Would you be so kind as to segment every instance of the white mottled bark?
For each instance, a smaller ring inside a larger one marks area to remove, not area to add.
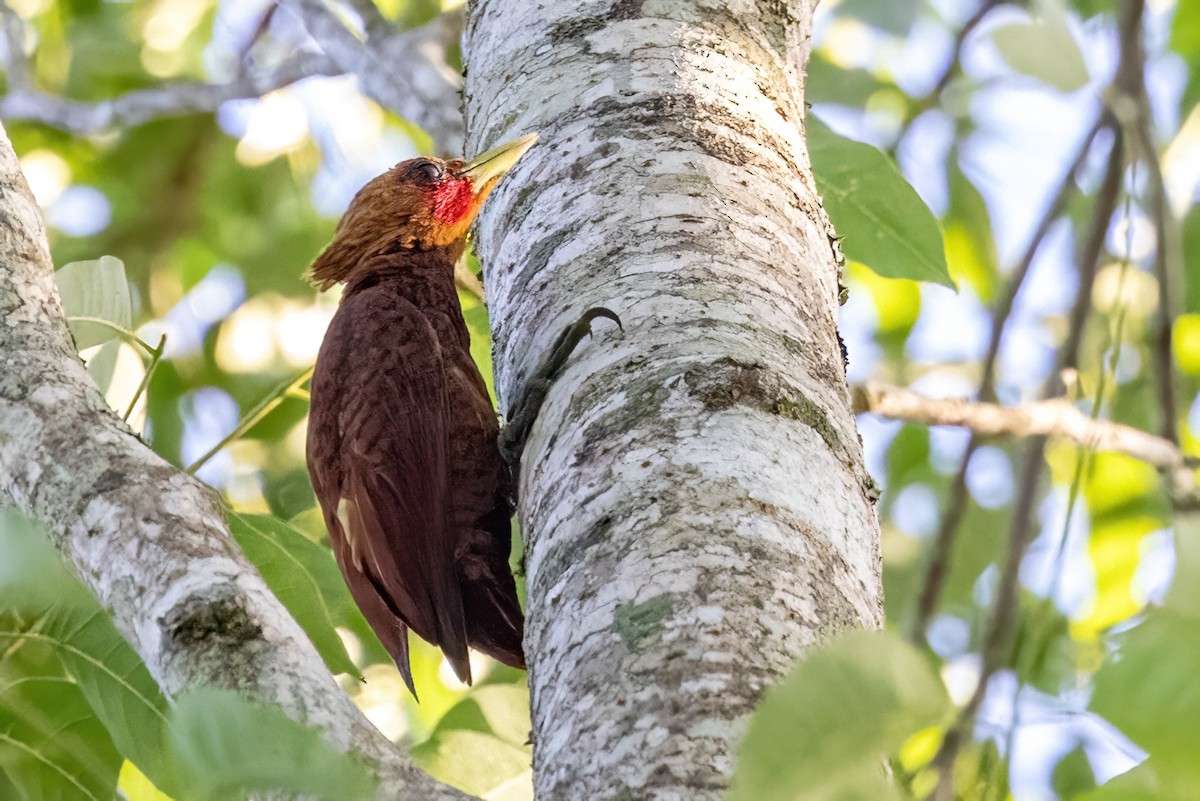
[[[364,719],[329,674],[315,649],[231,540],[214,492],[153,454],[107,407],[75,352],[61,310],[41,219],[5,133],[0,127],[0,505],[12,504],[44,525],[78,574],[113,614],[116,624],[169,696],[202,685],[232,688],[278,704],[295,718],[322,727],[337,747],[353,750],[379,765],[384,798],[459,799],[467,797],[438,783],[414,767]]]
[[[622,316],[624,335],[599,322],[549,396],[524,456],[522,523],[526,535],[536,784],[539,799],[705,799],[721,797],[734,768],[736,742],[761,691],[810,644],[842,626],[879,626],[882,618],[878,526],[847,392],[836,330],[837,267],[808,163],[803,133],[803,81],[814,0],[475,0],[466,29],[468,152],[533,130],[543,136],[490,199],[477,230],[494,329],[498,387],[504,409],[559,330],[590,305],[607,305]]]

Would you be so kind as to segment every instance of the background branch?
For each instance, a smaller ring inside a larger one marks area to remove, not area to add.
[[[113,98],[94,102],[77,101],[34,90],[12,90],[0,99],[0,118],[9,121],[36,121],[79,135],[91,134],[114,128],[133,127],[156,119],[196,113],[213,113],[226,101],[258,97],[311,76],[341,74],[338,66],[322,53],[299,53],[268,72],[247,74],[225,84],[189,82],[131,91]]]
[[[432,136],[437,152],[461,156],[464,138],[464,125],[460,102],[461,77],[445,60],[445,33],[448,23],[441,16],[424,26],[376,41],[370,29],[367,42],[360,40],[332,11],[322,0],[280,0],[280,5],[297,15],[309,34],[342,71],[356,76],[364,93],[388,109],[419,126]],[[462,14],[460,10],[446,14]]]
[[[1070,440],[1083,448],[1121,453],[1154,466],[1169,478],[1173,492],[1184,497],[1196,491],[1195,467],[1176,445],[1166,439],[1127,425],[1090,417],[1064,398],[1052,398],[1013,407],[953,398],[943,399],[926,397],[910,390],[875,382],[869,382],[851,389],[855,412],[876,414],[885,418],[929,425],[964,426],[980,437],[1010,436],[1015,437],[1055,436]]]
[[[294,13],[322,51],[301,50],[271,70],[251,70],[228,83],[184,82],[130,92],[99,102],[77,101],[37,90],[31,83],[29,65],[23,52],[24,22],[6,6],[2,6],[7,55],[8,94],[0,98],[0,119],[38,121],[79,135],[142,124],[155,119],[192,113],[213,112],[229,100],[255,98],[314,75],[355,74],[363,92],[387,109],[422,128],[431,136],[439,152],[460,155],[463,143],[463,122],[460,105],[461,78],[446,62],[446,53],[462,30],[463,8],[443,13],[425,25],[399,33],[377,10],[373,16],[365,8],[370,2],[355,4],[369,36],[364,43],[320,0],[281,0],[280,5]]]

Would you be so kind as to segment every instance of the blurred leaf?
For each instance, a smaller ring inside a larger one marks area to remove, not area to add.
[[[1073,92],[1087,85],[1089,77],[1085,61],[1077,43],[1068,26],[1065,14],[1059,0],[1039,0],[1035,3],[1039,13],[1031,22],[1006,25],[995,29],[990,33],[994,43],[1003,58],[1014,70],[1035,78],[1064,92]]]
[[[1145,600],[1135,595],[1133,584],[1140,561],[1143,543],[1147,535],[1163,526],[1165,522],[1152,517],[1131,515],[1126,517],[1111,517],[1093,521],[1092,531],[1088,544],[1088,552],[1095,574],[1096,594],[1084,617],[1073,622],[1072,629],[1075,636],[1081,639],[1089,639],[1111,626],[1132,617],[1142,609]]]
[[[961,531],[968,535],[955,537],[941,605],[942,610],[961,617],[979,626],[981,611],[976,602],[981,578],[988,568],[1000,564],[1007,554],[1008,536],[1011,524],[1011,514],[1008,508],[986,509],[969,503],[961,524]]]
[[[983,743],[971,742],[964,747],[955,767],[954,785],[957,792],[956,798],[965,801],[974,801],[993,798],[1011,801],[1012,797],[1008,792],[1008,764],[1001,754],[995,740],[990,738]]]
[[[837,7],[838,16],[853,18],[871,26],[888,32],[897,36],[902,36],[908,33],[916,19],[918,10],[917,0],[887,0],[883,2],[876,0],[843,0]]]
[[[1200,375],[1200,314],[1181,314],[1175,321],[1172,343],[1176,363],[1181,371],[1194,375]]]
[[[1154,765],[1146,762],[1123,774],[1112,779],[1100,787],[1081,795],[1072,796],[1072,801],[1194,801],[1196,794],[1180,795],[1166,792],[1155,774]]]
[[[1022,589],[1019,599],[1020,611],[1010,664],[1016,667],[1021,682],[1034,687],[1050,695],[1057,694],[1077,681],[1076,641],[1071,637],[1071,623],[1052,601],[1036,596]]]
[[[106,395],[111,386],[119,352],[122,344],[119,339],[111,339],[102,345],[86,359],[86,366],[101,393]]]
[[[1061,759],[1055,767],[1052,778],[1052,786],[1059,797],[1067,799],[1076,797],[1079,793],[1096,788],[1095,776],[1085,751],[1082,746],[1078,746]]]
[[[1174,609],[1160,608],[1150,613],[1145,620],[1116,639],[1119,658],[1107,661],[1097,673],[1091,708],[1119,728],[1150,755],[1147,763],[1153,776],[1154,796],[1141,796],[1121,785],[1087,797],[1105,799],[1150,797],[1159,798],[1200,798],[1200,776],[1195,757],[1199,741],[1196,722],[1200,717],[1200,682],[1195,681],[1200,672],[1200,620],[1194,608],[1184,615]],[[1150,778],[1146,772],[1139,778]]]
[[[1179,515],[1175,523],[1175,567],[1173,580],[1164,602],[1165,607],[1187,614],[1195,614],[1200,608],[1200,515],[1194,514]]]
[[[842,240],[841,245],[846,257],[862,262],[879,274],[887,277],[929,281],[953,287],[946,263],[941,233],[936,220],[926,205],[885,155],[872,146],[839,136],[810,114],[806,121],[809,149],[818,188],[823,196],[823,204]]]
[[[751,718],[749,729],[739,751],[738,763],[729,797],[732,801],[801,801],[807,799],[866,798],[883,799],[897,796],[884,775],[883,762],[919,730],[941,723],[952,708],[940,678],[922,654],[894,633],[856,631],[838,636],[823,647],[813,649],[784,680],[770,691]]]
[[[127,801],[174,801],[170,797],[157,788],[137,767],[134,763],[127,760],[123,764],[119,773],[118,786]]]
[[[375,783],[365,768],[349,755],[334,751],[317,729],[302,726],[275,707],[255,704],[230,691],[203,689],[180,696],[172,712],[169,730],[171,749],[182,782],[186,776],[187,792],[179,801],[223,801],[256,792],[279,791],[332,801],[354,801],[374,798]]]
[[[899,352],[920,315],[921,307],[920,285],[916,282],[903,279],[886,278],[856,260],[848,263],[847,273],[854,289],[860,286],[870,293],[878,315],[878,338],[882,344],[892,346]]]
[[[1169,44],[1171,48],[1186,59],[1192,59],[1200,54],[1200,17],[1189,6],[1187,0],[1182,0],[1176,8],[1170,34]]]
[[[53,741],[25,740],[36,759],[62,765],[56,755],[62,747],[78,761],[78,778],[103,775],[107,789],[100,797],[112,797],[123,753],[161,781],[168,776],[161,745],[166,703],[145,667],[88,591],[68,573],[46,538],[14,512],[0,513],[0,550],[7,560],[0,574],[0,635],[0,671],[8,688],[0,696],[5,724],[0,727],[17,738],[42,729],[52,733],[61,726],[65,733],[53,735]],[[26,793],[38,784],[14,777],[9,765],[10,777]],[[77,797],[72,793],[56,796],[49,797]]]
[[[6,653],[0,665],[0,678],[5,686],[0,698],[0,774],[6,777],[16,795],[4,796],[13,801],[57,801],[61,799],[107,801],[113,797],[121,758],[98,719],[93,715],[79,690],[50,663],[41,660],[22,664],[33,648],[17,647],[17,653]],[[8,614],[0,613],[0,624],[7,634],[15,623]],[[7,651],[11,651],[14,641],[5,636],[0,642]]]
[[[846,68],[835,65],[819,51],[811,53],[807,74],[805,93],[805,100],[812,104],[826,103],[852,107],[864,107],[870,97],[880,90],[886,88],[894,88],[894,84],[879,78],[863,68]]]
[[[522,685],[496,684],[477,688],[446,712],[438,723],[429,739],[412,750],[413,759],[435,777],[469,792],[497,799],[532,799],[531,748],[528,744],[531,730],[528,690]]]
[[[1102,13],[1108,13],[1113,11],[1116,4],[1116,0],[1073,0],[1071,5],[1084,19],[1089,18]]]
[[[54,273],[62,302],[78,351],[118,337],[121,330],[129,331],[132,327],[131,297],[123,263],[115,257],[104,256],[97,260],[69,263]],[[109,325],[90,320],[106,321]]]
[[[8,570],[0,572],[0,609],[15,610],[0,629],[0,653],[6,653],[3,670],[12,669],[7,659],[34,643],[48,655],[28,678],[41,682],[42,669],[49,670],[44,679],[52,682],[65,708],[73,710],[80,725],[99,727],[115,761],[110,765],[114,782],[121,761],[117,751],[139,764],[142,770],[162,783],[171,775],[161,746],[167,704],[147,670],[91,595],[69,574],[44,536],[11,512],[0,517],[0,549],[6,554]],[[23,709],[29,720],[48,713],[46,708],[33,704]],[[58,711],[56,702],[42,698]]]
[[[951,158],[948,168],[949,190],[949,206],[943,225],[946,254],[951,274],[956,281],[964,281],[973,288],[982,301],[989,304],[994,300],[998,277],[998,253],[992,230],[989,210],[983,196],[960,168],[957,159]]]
[[[515,746],[492,735],[466,729],[452,729],[436,733],[427,741],[413,748],[411,754],[414,761],[435,778],[476,795],[486,795],[499,788],[507,788],[508,784],[530,772],[531,755],[529,749]]]
[[[273,516],[242,514],[229,510],[227,515],[231,531],[247,556],[255,565],[270,588],[306,632],[331,671],[361,677],[337,633],[330,609],[337,606],[348,591],[330,549],[315,543],[288,523]]]
[[[905,424],[893,439],[888,449],[885,463],[887,485],[894,490],[912,482],[914,473],[920,478],[929,474],[930,442],[929,429],[924,426]]]
[[[1200,263],[1200,205],[1192,205],[1184,217],[1182,223],[1183,244],[1186,263],[1191,264]],[[1200,313],[1200,281],[1194,280],[1188,280],[1184,289],[1184,310],[1191,313]],[[1200,65],[1196,69],[1200,73]],[[1200,93],[1199,85],[1197,92]]]
[[[506,684],[495,684],[478,687],[448,711],[437,724],[434,734],[450,730],[469,730],[492,734],[504,741],[520,747],[525,745],[529,740],[532,728],[530,714],[528,689],[524,685]]]

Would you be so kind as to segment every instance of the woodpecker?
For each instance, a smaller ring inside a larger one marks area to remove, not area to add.
[[[355,196],[328,245],[312,265],[311,277],[322,290],[343,283],[343,297],[323,340],[313,372],[306,461],[335,556],[356,603],[396,663],[409,690],[416,696],[408,654],[408,630],[440,648],[459,679],[470,685],[469,647],[516,668],[524,668],[523,617],[509,563],[511,517],[515,507],[514,465],[548,385],[596,316],[619,320],[608,309],[591,309],[563,334],[513,410],[503,438],[486,385],[470,353],[470,339],[457,296],[453,267],[463,254],[470,225],[496,183],[538,139],[533,133],[488,151],[470,161],[417,158],[400,163],[366,184]]]

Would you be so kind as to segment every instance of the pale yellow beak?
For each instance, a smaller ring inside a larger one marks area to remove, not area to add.
[[[477,191],[487,186],[507,172],[533,145],[539,137],[535,132],[491,149],[479,155],[463,166],[460,174],[471,179]]]

